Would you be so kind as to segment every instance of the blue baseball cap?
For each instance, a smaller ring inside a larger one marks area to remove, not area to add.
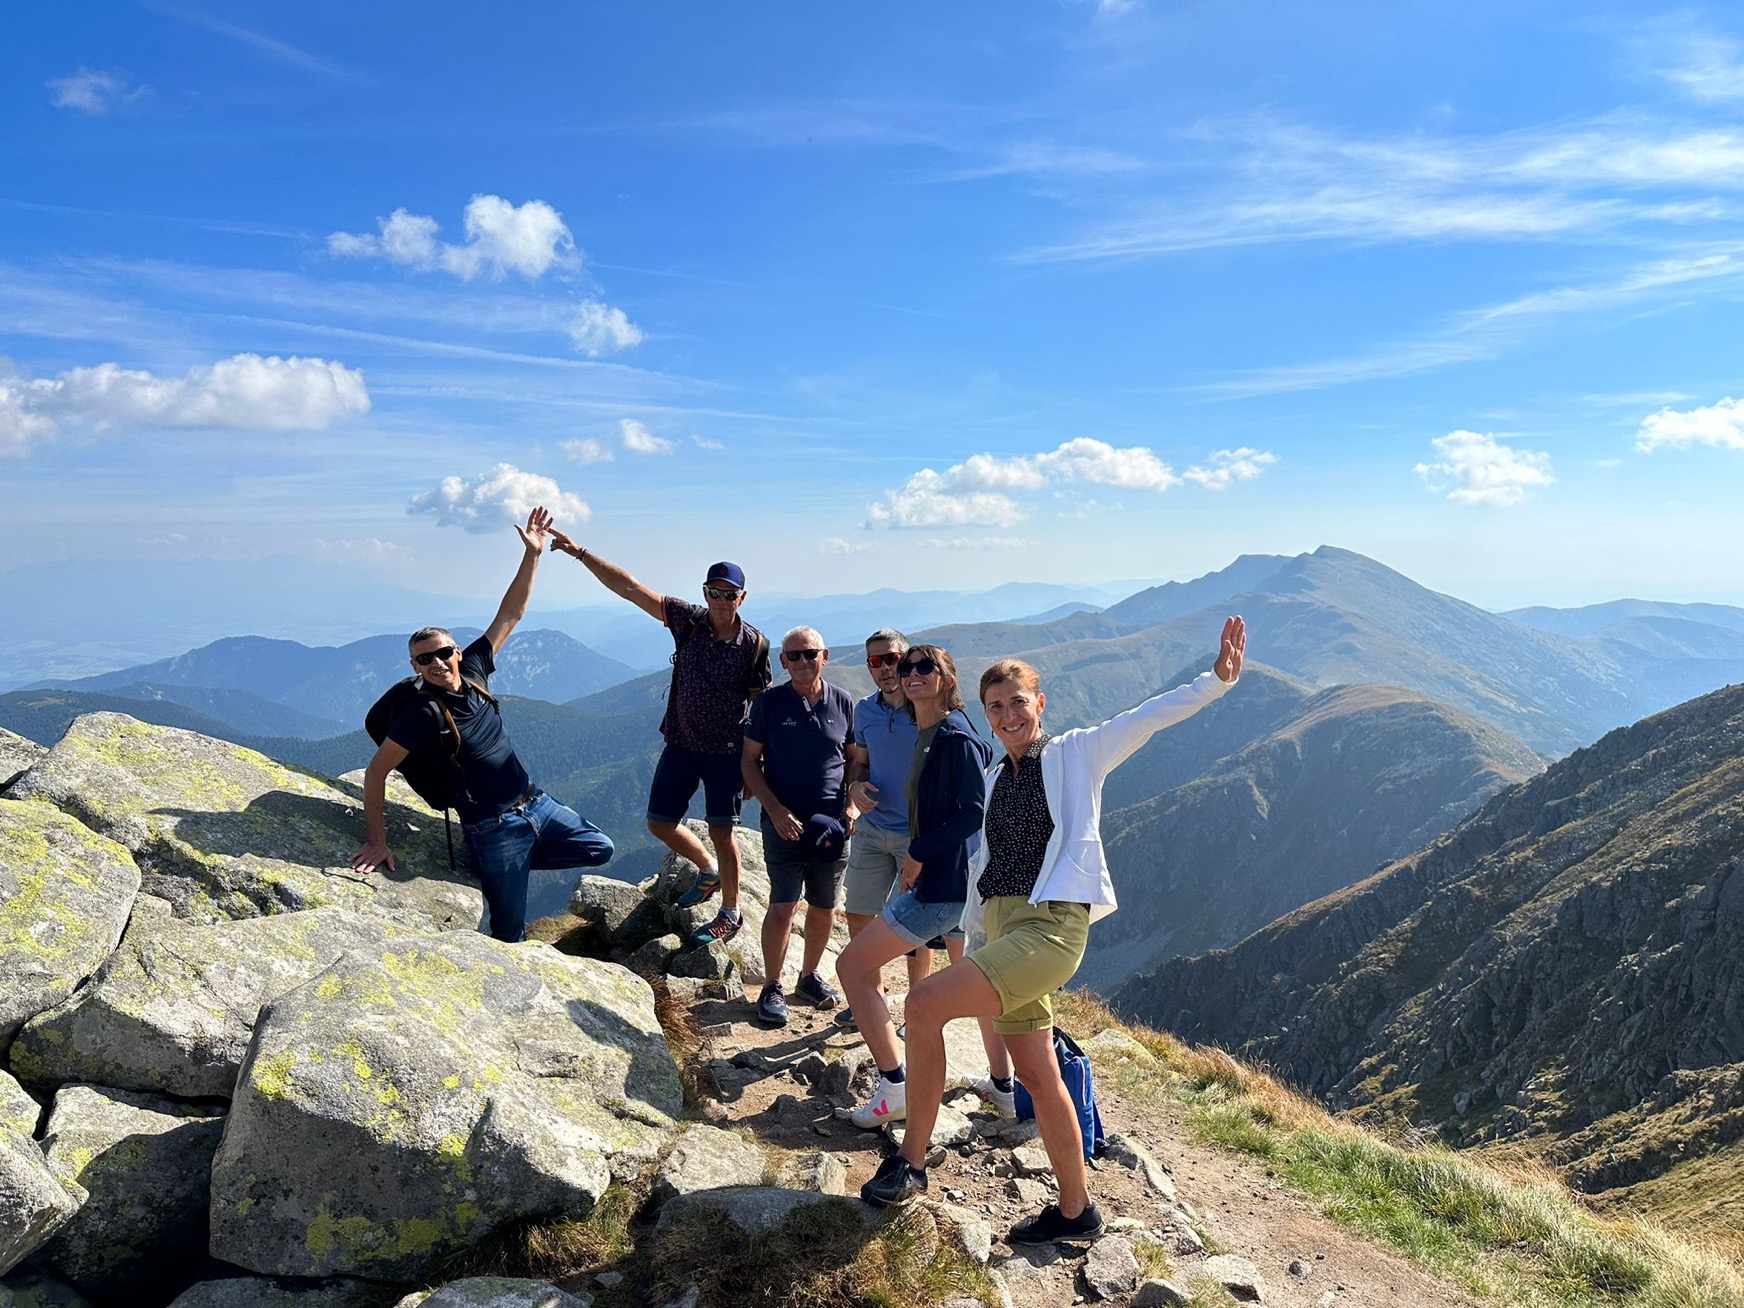
[[[800,842],[809,845],[815,852],[815,857],[821,860],[836,860],[842,856],[847,836],[843,823],[828,814],[816,812],[807,820]]]
[[[744,573],[737,564],[722,561],[714,564],[709,568],[704,584],[716,582],[726,582],[740,590],[746,589]]]

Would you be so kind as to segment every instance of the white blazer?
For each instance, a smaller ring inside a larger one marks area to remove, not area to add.
[[[1088,904],[1092,922],[1113,912],[1118,907],[1099,831],[1102,790],[1106,776],[1134,753],[1156,732],[1184,720],[1232,688],[1209,670],[1187,684],[1154,697],[1094,727],[1070,730],[1050,739],[1041,752],[1044,792],[1054,826],[1030,902],[1058,901]],[[985,827],[979,846],[970,856],[968,892],[962,923],[967,936],[984,939],[978,880],[988,861]],[[989,797],[1003,757],[985,772]]]

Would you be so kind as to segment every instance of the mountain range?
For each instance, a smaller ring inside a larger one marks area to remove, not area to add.
[[[1519,1142],[1562,1167],[1575,1183],[1620,1203],[1647,1197],[1744,1232],[1744,952],[1744,687],[1734,685],[1615,731],[1496,797],[1452,829],[1366,879],[1289,913],[1229,949],[1170,961],[1113,992],[1120,1011],[1264,1063],[1333,1103],[1367,1118],[1434,1130],[1453,1144]]]

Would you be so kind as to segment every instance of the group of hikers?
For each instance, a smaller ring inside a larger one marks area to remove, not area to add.
[[[648,830],[696,871],[679,904],[720,903],[691,945],[731,940],[741,928],[739,857],[733,835],[745,796],[757,799],[771,895],[760,933],[765,982],[754,1008],[759,1022],[778,1027],[789,1020],[783,975],[794,917],[802,900],[807,908],[795,995],[822,1009],[837,1008],[843,996],[818,972],[840,906],[850,935],[835,970],[848,1001],[834,1022],[859,1031],[879,1072],[874,1094],[850,1116],[868,1130],[905,1120],[903,1143],[861,1188],[863,1200],[890,1207],[926,1192],[929,1144],[946,1083],[945,1025],[957,1017],[977,1018],[990,1070],[972,1086],[1002,1116],[1014,1115],[1018,1081],[1027,1092],[1058,1186],[1058,1200],[1011,1230],[1014,1245],[1094,1237],[1104,1225],[1088,1191],[1078,1113],[1056,1063],[1052,996],[1076,974],[1092,923],[1117,907],[1099,831],[1103,779],[1155,734],[1222,696],[1240,677],[1246,643],[1242,618],[1226,619],[1212,670],[1095,726],[1051,734],[1043,724],[1047,698],[1032,665],[999,658],[980,675],[978,695],[993,744],[971,723],[951,653],[882,628],[865,639],[865,662],[877,689],[859,701],[824,677],[831,651],[812,627],[786,632],[776,653],[788,680],[772,686],[769,641],[739,614],[747,593],[743,569],[726,561],[707,569],[701,605],[657,593],[558,530],[541,507],[518,529],[525,555],[485,634],[462,649],[445,628],[423,627],[408,640],[418,693],[391,722],[365,775],[366,841],[351,860],[359,873],[395,864],[385,836],[387,775],[421,752],[452,758],[460,782],[453,802],[488,906],[490,934],[508,942],[524,940],[530,870],[598,867],[613,855],[609,837],[534,785],[515,754],[488,686],[499,651],[524,614],[546,550],[573,556],[607,588],[661,621],[674,639],[673,670],[647,809]],[[885,965],[905,957],[909,983],[902,1028],[894,1027],[881,980]],[[709,846],[683,824],[700,786]],[[950,966],[931,971],[936,947],[946,949]]]

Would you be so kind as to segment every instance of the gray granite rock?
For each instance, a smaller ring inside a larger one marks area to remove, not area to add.
[[[188,1288],[170,1304],[168,1308],[389,1308],[400,1299],[400,1291],[365,1282],[332,1278],[312,1281],[254,1277],[230,1277],[204,1281]]]
[[[739,1186],[756,1186],[762,1183],[769,1160],[763,1148],[732,1132],[705,1125],[696,1125],[683,1132],[657,1170],[653,1184],[653,1195],[663,1203],[679,1195]]]
[[[780,1229],[795,1212],[821,1204],[844,1205],[844,1211],[852,1211],[870,1229],[884,1220],[879,1211],[859,1202],[813,1191],[757,1186],[708,1191],[676,1197],[663,1206],[655,1231],[661,1233],[699,1208],[721,1211],[732,1226],[747,1235],[756,1236]]]
[[[507,1221],[589,1212],[614,1174],[636,1172],[652,1162],[684,1103],[678,1072],[657,1022],[649,984],[615,965],[564,955],[538,944],[508,945],[468,931],[393,940],[377,955],[351,954],[263,1010],[238,1081],[231,1114],[213,1170],[211,1251],[227,1261],[270,1275],[359,1275],[402,1282],[423,1276],[434,1261],[474,1243]]]
[[[20,1274],[0,1280],[0,1308],[92,1308],[90,1302],[73,1287],[51,1277],[38,1274]]]
[[[1106,1235],[1091,1246],[1082,1270],[1085,1286],[1095,1298],[1108,1299],[1131,1292],[1139,1286],[1140,1270],[1132,1242],[1124,1235]]]
[[[42,1105],[13,1078],[4,1071],[0,1071],[0,1129],[9,1129],[26,1137],[34,1137],[42,1116]]]
[[[472,929],[482,917],[482,894],[463,871],[450,871],[442,824],[427,811],[389,803],[387,827],[398,870],[359,875],[349,868],[349,857],[362,839],[364,824],[360,792],[284,765],[242,746],[112,713],[93,713],[76,719],[59,742],[9,792],[15,798],[47,800],[125,848],[149,868],[143,889],[175,904],[178,916],[204,922],[336,905],[429,930]]]
[[[589,1300],[581,1299],[546,1282],[528,1279],[485,1276],[464,1279],[442,1286],[422,1302],[422,1308],[585,1308]]]
[[[1179,1195],[1172,1179],[1164,1168],[1136,1141],[1118,1133],[1107,1138],[1103,1156],[1127,1168],[1141,1173],[1152,1191],[1168,1202],[1174,1202]]]
[[[197,1267],[206,1255],[209,1169],[223,1129],[223,1113],[131,1091],[73,1085],[62,1088],[56,1096],[42,1143],[47,1163],[64,1185],[83,1187],[89,1199],[40,1251],[39,1258],[53,1271],[86,1293],[107,1298],[174,1290],[186,1282],[188,1267]]]
[[[846,1168],[834,1155],[824,1152],[810,1152],[793,1155],[782,1172],[782,1184],[788,1188],[812,1190],[831,1195],[846,1195]]]
[[[667,934],[645,941],[629,955],[625,965],[638,975],[651,976],[664,974],[670,962],[684,948],[684,941],[676,934]]]
[[[62,1002],[101,965],[121,940],[142,877],[127,850],[46,803],[0,799],[0,1055],[26,1020]]]
[[[49,751],[27,738],[0,728],[0,793],[4,793],[7,788]]]
[[[81,1186],[64,1184],[52,1171],[34,1139],[8,1127],[0,1126],[0,1277],[4,1275],[43,1244],[76,1213],[87,1197]]]
[[[16,1069],[34,1083],[53,1084],[75,1081],[165,1093],[190,1098],[229,1098],[260,1007],[318,974],[348,951],[378,950],[397,929],[391,922],[332,908],[205,924],[155,920],[146,931],[132,930],[95,981],[60,1006],[31,1020],[20,1033],[10,1057]]]
[[[1142,1282],[1132,1300],[1132,1308],[1182,1308],[1191,1303],[1192,1296],[1189,1292],[1172,1282],[1161,1278],[1153,1278]]]
[[[1195,1274],[1222,1286],[1238,1301],[1259,1303],[1264,1301],[1264,1286],[1257,1268],[1250,1260],[1232,1255],[1218,1255],[1207,1259],[1194,1270]]]
[[[736,973],[736,965],[728,944],[717,941],[703,947],[688,947],[672,958],[666,969],[674,976],[718,981],[727,979]]]

